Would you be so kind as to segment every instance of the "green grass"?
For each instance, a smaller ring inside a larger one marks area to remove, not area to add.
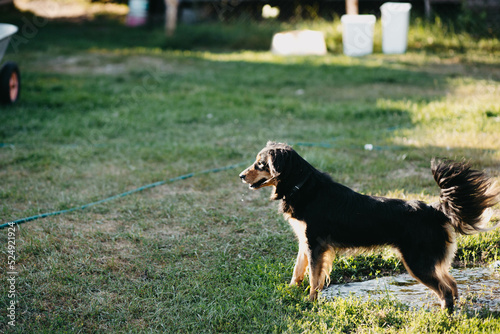
[[[1,222],[88,203],[141,186],[188,173],[250,161],[269,139],[294,143],[326,143],[334,148],[295,145],[298,152],[319,169],[329,172],[335,179],[363,193],[411,199],[437,201],[438,191],[428,168],[432,156],[467,159],[499,180],[500,108],[498,104],[500,52],[496,38],[474,39],[466,34],[456,36],[436,24],[413,22],[408,54],[396,56],[376,54],[358,59],[342,56],[336,45],[328,56],[282,58],[260,50],[275,27],[257,25],[248,31],[261,36],[245,48],[245,29],[226,25],[180,27],[176,41],[166,40],[161,30],[129,29],[113,22],[100,20],[89,23],[46,23],[15,52],[9,50],[4,58],[17,61],[23,74],[22,98],[17,105],[0,109],[0,142],[8,144],[0,149],[0,202]],[[464,307],[451,317],[438,310],[413,311],[393,300],[371,301],[351,299],[312,303],[307,300],[306,287],[288,288],[297,246],[290,228],[277,211],[277,204],[268,201],[269,190],[251,191],[239,182],[237,169],[174,182],[82,211],[33,221],[20,226],[16,238],[17,301],[16,328],[7,327],[8,289],[5,266],[0,273],[0,329],[19,333],[96,332],[294,332],[500,332],[500,314],[485,311],[477,314]],[[385,251],[335,259],[332,282],[358,280],[403,271],[397,256]],[[499,230],[476,236],[461,237],[455,265],[486,265],[498,259]],[[187,47],[176,43],[201,41],[204,34],[213,35],[210,43]],[[33,20],[28,14],[17,14],[0,21],[23,24],[22,18]],[[7,246],[7,229],[0,234],[1,244]],[[422,37],[430,32],[435,35],[433,43]],[[371,151],[362,149],[367,142],[377,147]],[[7,260],[7,247],[2,246],[2,259]],[[254,49],[250,51],[236,51],[232,48]],[[498,223],[498,206],[494,220]]]

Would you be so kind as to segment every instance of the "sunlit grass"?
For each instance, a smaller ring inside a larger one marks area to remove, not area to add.
[[[500,78],[495,38],[480,42],[469,36],[448,38],[449,31],[439,36],[440,25],[417,23],[408,54],[387,56],[379,53],[361,58],[344,57],[337,48],[325,57],[278,57],[265,50],[235,51],[232,43],[196,46],[188,50],[169,47],[162,30],[130,30],[114,23],[92,22],[88,24],[50,23],[14,55],[23,72],[23,93],[18,104],[0,111],[0,169],[0,209],[2,222],[79,205],[179,175],[252,160],[268,139],[291,142],[303,157],[335,179],[363,193],[432,202],[438,200],[438,190],[428,167],[433,156],[469,159],[476,168],[485,169],[498,180],[500,113],[497,101]],[[499,330],[498,314],[462,312],[449,316],[439,311],[411,310],[394,300],[365,301],[354,298],[314,303],[307,301],[307,286],[288,288],[297,244],[290,229],[269,198],[269,190],[251,191],[239,182],[237,169],[175,182],[82,211],[22,224],[16,238],[19,314],[15,332],[234,332],[250,333],[289,332],[466,332],[472,329],[493,333]],[[360,280],[403,271],[397,256],[385,249],[379,252],[337,258],[331,278],[335,282]],[[488,265],[499,258],[500,233],[494,232],[459,239],[458,265]],[[217,35],[229,28],[219,24],[207,33],[202,25],[184,30]],[[445,51],[421,37],[433,30]],[[5,312],[7,284],[0,285],[0,312]],[[236,26],[232,39],[245,38],[245,29]],[[6,328],[1,313],[0,331]],[[7,236],[1,232],[2,246]]]

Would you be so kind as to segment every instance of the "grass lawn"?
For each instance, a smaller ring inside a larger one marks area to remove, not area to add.
[[[103,19],[90,23],[48,23],[24,14],[2,16],[0,22],[33,23],[35,29],[21,34],[3,60],[16,60],[22,71],[22,95],[18,105],[0,108],[0,223],[34,215],[82,205],[152,183],[190,173],[241,163],[241,167],[176,181],[84,210],[28,222],[16,228],[15,327],[8,326],[11,284],[7,283],[8,229],[1,230],[0,331],[19,333],[98,332],[268,333],[367,332],[500,332],[500,313],[486,310],[474,314],[462,298],[459,310],[450,317],[439,310],[411,310],[395,301],[365,301],[354,298],[311,303],[307,299],[306,287],[288,288],[297,247],[291,229],[277,211],[277,204],[268,200],[269,190],[251,191],[239,181],[238,174],[268,140],[289,142],[314,166],[331,174],[334,179],[363,193],[429,201],[437,201],[438,189],[429,170],[431,156],[471,160],[472,164],[500,180],[500,43],[494,38],[477,39],[465,34],[454,35],[438,24],[413,23],[408,54],[402,55],[375,54],[360,58],[345,57],[339,52],[338,31],[325,26],[331,53],[323,57],[277,57],[262,49],[276,26],[255,26],[248,30],[218,25],[180,27],[177,37],[166,40],[161,29],[131,29]],[[398,258],[385,251],[336,259],[331,277],[333,282],[359,280],[403,271]],[[500,231],[460,238],[455,265],[487,265],[500,259]],[[179,50],[194,35],[211,37],[214,46]],[[254,51],[229,50],[223,46],[244,47],[243,39],[264,36],[250,44]],[[365,143],[374,145],[374,150],[364,150]],[[498,223],[500,214],[497,206],[494,219]]]

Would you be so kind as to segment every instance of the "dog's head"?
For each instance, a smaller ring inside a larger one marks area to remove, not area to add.
[[[251,189],[259,189],[268,186],[275,186],[275,191],[272,197],[277,198],[281,197],[276,193],[276,189],[279,185],[283,185],[287,181],[293,181],[291,170],[301,171],[300,164],[301,159],[297,153],[289,146],[282,143],[268,142],[266,146],[258,153],[255,162],[238,175],[242,181],[248,184]]]

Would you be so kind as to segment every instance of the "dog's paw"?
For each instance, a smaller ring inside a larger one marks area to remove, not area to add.
[[[312,301],[316,301],[318,297],[318,291],[316,290],[311,289],[309,296],[309,300]]]

